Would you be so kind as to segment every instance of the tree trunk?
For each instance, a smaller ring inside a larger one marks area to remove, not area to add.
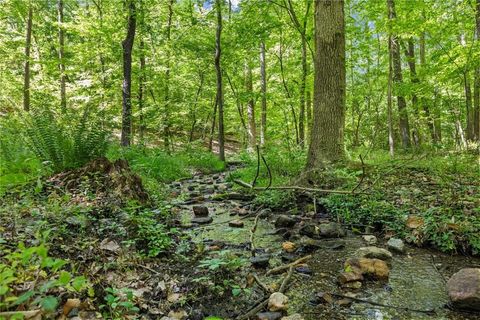
[[[307,132],[306,136],[310,136],[310,135],[312,128],[312,99],[310,90],[307,90],[306,93],[306,118],[307,128]]]
[[[23,103],[24,111],[30,111],[30,56],[31,44],[32,30],[33,10],[30,2],[29,7],[27,22],[26,38],[25,47],[25,54],[24,75],[23,98]]]
[[[223,91],[222,80],[221,57],[221,43],[222,21],[222,11],[221,4],[222,0],[216,0],[217,25],[216,32],[216,39],[215,62],[216,73],[217,87],[217,93],[218,117],[219,130],[218,134],[219,144],[219,158],[221,161],[225,161],[224,138],[224,128],[223,115],[224,111],[223,107]]]
[[[480,141],[480,65],[475,68],[474,92],[474,133],[476,141]],[[476,13],[475,17],[476,27],[476,35],[475,40],[480,43],[480,0],[476,0]]]
[[[192,107],[191,113],[192,119],[192,123],[189,136],[189,142],[192,142],[194,138],[195,127],[197,122],[197,118],[196,116],[198,100],[199,100],[203,86],[204,80],[204,73],[203,71],[199,71],[199,75],[200,81],[199,86],[197,90],[194,103]]]
[[[412,98],[412,107],[414,111],[416,116],[413,122],[414,129],[412,134],[413,136],[414,144],[417,146],[421,144],[422,138],[421,136],[419,119],[420,115],[419,109],[418,98],[416,92],[418,88],[419,81],[416,70],[415,50],[414,41],[412,37],[410,37],[407,42],[407,48],[405,52],[410,72],[410,79],[413,87]]]
[[[307,67],[307,46],[305,36],[304,34],[302,37],[302,71],[300,87],[300,99],[299,104],[300,102],[299,115],[299,140],[301,148],[303,149],[305,144],[305,91],[306,87]]]
[[[174,0],[170,0],[168,4],[168,16],[166,34],[167,47],[166,50],[166,60],[165,83],[165,90],[164,103],[165,107],[164,111],[163,126],[164,146],[166,151],[169,152],[170,150],[171,134],[170,125],[171,127],[170,120],[170,83],[171,51],[171,31],[173,12],[173,6]]]
[[[467,141],[473,141],[474,139],[474,122],[472,106],[472,93],[469,75],[467,70],[464,73],[464,85],[466,112],[466,137]]]
[[[315,70],[314,85],[314,98],[313,123],[306,169],[316,169],[324,167],[326,163],[339,161],[345,159],[344,138],[346,86],[345,50],[344,0],[333,1],[315,0],[315,41],[316,53],[314,61]]]
[[[265,43],[263,40],[260,45],[260,60],[261,82],[261,94],[262,98],[261,113],[261,126],[260,139],[260,143],[263,147],[265,145],[267,121],[267,99],[266,95],[267,87],[266,71],[265,50]]]
[[[255,109],[253,95],[253,88],[252,71],[250,66],[248,62],[245,62],[245,86],[246,92],[249,96],[247,106],[248,130],[248,152],[254,152],[256,145],[256,132],[255,113]]]
[[[123,99],[122,108],[122,120],[121,143],[122,146],[130,146],[132,123],[131,85],[132,57],[132,50],[134,41],[136,25],[136,16],[134,0],[130,0],[128,8],[129,12],[128,17],[127,33],[126,37],[122,43],[123,51],[123,80],[122,95]]]
[[[64,17],[63,9],[64,5],[63,4],[63,0],[58,0],[58,14],[59,36],[59,53],[58,51],[59,58],[60,80],[60,96],[62,113],[66,111],[66,103],[67,105],[66,96],[66,77],[65,73],[64,54],[64,31],[63,27]]]
[[[389,153],[392,158],[394,155],[394,140],[393,129],[392,108],[392,104],[393,70],[392,55],[391,44],[392,46],[391,34],[388,39],[389,57],[388,81],[387,94],[387,111],[388,133]]]
[[[406,101],[403,95],[397,92],[397,103],[399,114],[399,125],[403,148],[407,149],[411,146],[410,137],[410,132],[407,109]],[[393,66],[393,84],[401,85],[403,81],[402,72],[400,51],[399,40],[395,34],[391,34],[391,43],[390,47],[391,51]],[[394,21],[396,17],[395,7],[394,0],[387,0],[388,13],[390,21]]]
[[[144,96],[146,77],[146,66],[143,37],[140,41],[139,49],[140,53],[139,88],[138,98],[139,112],[139,140],[142,144],[144,140],[145,126],[143,114],[144,100]]]

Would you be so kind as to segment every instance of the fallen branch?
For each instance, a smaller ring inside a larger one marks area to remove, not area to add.
[[[269,298],[266,298],[261,302],[251,309],[246,313],[243,315],[236,318],[238,320],[245,320],[250,318],[254,316],[264,308],[268,305]]]
[[[289,269],[287,276],[283,280],[279,290],[280,293],[284,293],[286,290],[286,288],[293,274],[294,266],[291,266]]]
[[[313,255],[310,255],[300,258],[293,262],[285,265],[274,268],[268,271],[267,271],[266,275],[276,274],[281,272],[292,267],[294,267],[299,264],[313,257],[311,256]]]
[[[261,281],[258,277],[258,275],[254,274],[253,275],[254,279],[259,286],[267,293],[271,293],[271,289],[270,289],[263,283]]]
[[[330,295],[340,298],[344,298],[349,299],[356,302],[370,304],[376,306],[401,310],[412,312],[422,313],[429,314],[435,314],[435,310],[434,309],[428,310],[424,310],[414,309],[406,307],[395,306],[389,305],[384,304],[368,300],[366,300],[358,298],[350,297],[342,294],[330,293]]]
[[[234,183],[235,183],[243,187],[248,188],[254,190],[263,191],[268,189],[271,190],[295,190],[313,192],[325,193],[344,194],[352,194],[352,191],[346,190],[341,190],[321,189],[304,187],[296,186],[292,186],[260,187],[254,187],[250,184],[241,180],[235,178]],[[367,194],[367,192],[366,192],[360,191],[362,192],[356,192],[353,194]]]
[[[254,235],[257,228],[258,222],[260,217],[264,212],[265,211],[260,211],[256,216],[254,221],[254,225],[252,227],[250,231],[250,248],[252,256],[255,257],[255,250],[256,250],[254,242]]]

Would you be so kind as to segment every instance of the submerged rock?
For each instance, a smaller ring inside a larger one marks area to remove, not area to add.
[[[213,218],[211,217],[196,217],[191,220],[192,223],[201,224],[207,224],[212,222],[213,220]]]
[[[273,311],[285,311],[288,307],[288,297],[283,294],[279,292],[275,292],[270,295],[268,303],[268,310]]]
[[[361,258],[367,258],[385,260],[389,260],[393,257],[392,253],[385,249],[376,247],[374,246],[370,246],[366,247],[362,247],[357,250],[355,254],[356,257]]]
[[[234,221],[230,221],[229,224],[230,227],[239,228],[243,228],[244,226],[244,222],[240,220],[232,220]]]
[[[464,268],[453,275],[447,282],[447,291],[454,307],[462,309],[471,309],[480,311],[480,268]]]
[[[281,318],[282,317],[282,313],[280,312],[260,312],[262,313],[258,313],[256,316],[258,320],[277,320]]]
[[[391,238],[387,243],[388,248],[395,251],[402,253],[404,253],[405,249],[405,247],[404,243],[401,239],[395,238]]]
[[[286,215],[279,215],[275,222],[275,227],[278,228],[288,228],[293,227],[296,223],[296,219],[293,218],[293,217]]]
[[[345,263],[345,270],[347,270],[354,273],[359,274],[377,279],[383,280],[384,279],[388,279],[389,275],[389,269],[387,263],[384,261],[379,259],[359,258],[349,258]]]
[[[362,274],[357,272],[349,271],[347,272],[343,272],[339,275],[338,279],[340,283],[342,285],[349,282],[363,281],[364,279]]]

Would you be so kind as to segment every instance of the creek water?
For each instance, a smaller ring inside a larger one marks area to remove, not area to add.
[[[340,306],[336,303],[328,304],[319,304],[314,300],[318,292],[345,294],[339,287],[337,281],[338,274],[343,270],[345,260],[353,255],[357,249],[366,245],[360,236],[347,231],[347,236],[340,240],[345,245],[336,249],[320,249],[312,252],[312,259],[308,261],[309,274],[295,272],[291,284],[286,292],[289,299],[288,314],[299,313],[306,319],[386,319],[480,319],[480,314],[454,311],[447,307],[449,302],[445,282],[454,273],[464,267],[480,267],[480,258],[447,255],[433,250],[408,246],[405,254],[395,254],[391,262],[390,276],[387,282],[365,281],[361,289],[352,292],[356,294],[355,298],[373,303],[354,301],[349,306]],[[213,221],[209,224],[190,228],[193,241],[199,243],[221,243],[245,258],[250,258],[249,244],[250,232],[254,222],[254,216],[244,218],[232,215],[241,208],[251,209],[247,200],[214,200],[219,194],[231,192],[232,184],[225,182],[228,172],[214,175],[197,175],[190,179],[177,183],[174,187],[181,194],[177,203],[179,209],[180,219],[184,225],[188,225],[193,216],[192,205],[208,206]],[[273,223],[276,213],[272,213],[269,218],[259,220],[255,234],[255,245],[260,252],[266,252],[271,255],[270,266],[280,265],[282,252],[281,244],[284,240],[281,235],[276,235]],[[228,222],[234,218],[240,218],[245,224],[243,228],[228,227]],[[267,285],[281,280],[281,276],[261,277]],[[385,248],[386,244],[380,239],[376,246]]]

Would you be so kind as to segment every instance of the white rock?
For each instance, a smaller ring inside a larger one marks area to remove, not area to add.
[[[365,242],[369,245],[375,245],[377,243],[377,239],[376,236],[372,235],[363,235],[362,237]]]
[[[283,294],[279,292],[275,292],[270,295],[268,303],[268,307],[269,311],[283,311],[287,309],[288,307],[288,297]]]

